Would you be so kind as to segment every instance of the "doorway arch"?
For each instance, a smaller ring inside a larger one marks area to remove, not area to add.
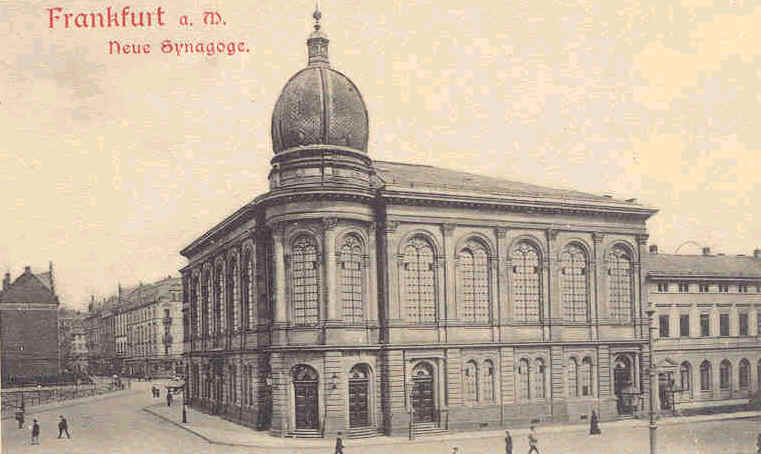
[[[312,367],[305,365],[297,365],[292,370],[292,378],[294,395],[295,428],[313,430],[319,429],[318,395],[318,374]]]
[[[362,427],[366,427],[370,425],[370,371],[367,365],[361,364],[353,367],[349,373],[349,424],[351,428]]]
[[[412,375],[412,388],[411,399],[413,411],[413,419],[415,423],[425,423],[434,422],[435,418],[433,366],[426,362],[421,362],[413,368]]]

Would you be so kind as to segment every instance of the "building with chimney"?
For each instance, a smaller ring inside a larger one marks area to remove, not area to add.
[[[656,245],[651,245],[649,253],[645,257],[647,299],[655,312],[654,349],[658,379],[654,384],[658,408],[665,412],[686,413],[704,411],[709,407],[744,408],[751,394],[761,391],[761,268],[761,250],[757,249],[750,255],[736,255],[712,254],[709,247],[703,248],[702,255],[680,255],[659,253]]]
[[[56,293],[52,261],[47,272],[34,273],[29,266],[15,280],[11,280],[10,272],[5,274],[0,299],[0,354],[3,386],[11,386],[29,383],[43,383],[54,380],[59,376],[60,368],[58,317],[59,301]]]
[[[328,63],[328,39],[316,10],[314,30],[307,40],[308,63],[287,81],[274,107],[271,123],[273,150],[269,188],[180,251],[189,263],[182,269],[189,392],[192,407],[280,436],[311,437],[393,435],[454,430],[476,430],[528,424],[532,421],[582,422],[595,410],[606,421],[643,411],[648,380],[643,368],[649,361],[644,297],[645,283],[641,259],[647,252],[646,220],[657,211],[634,201],[550,188],[424,165],[374,161],[368,149],[369,115],[358,86]]]

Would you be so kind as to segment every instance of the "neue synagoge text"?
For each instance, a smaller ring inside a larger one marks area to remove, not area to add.
[[[269,179],[271,188],[182,249],[189,263],[182,271],[189,392],[191,406],[281,436],[317,436],[406,433],[412,421],[417,431],[483,429],[538,421],[584,421],[594,409],[605,420],[642,411],[649,379],[643,372],[648,363],[644,257],[647,253],[646,220],[657,211],[633,201],[537,186],[422,165],[374,161],[368,151],[369,118],[361,93],[350,79],[330,66],[327,40],[315,12],[316,27],[307,40],[308,64],[286,83],[275,106],[271,128],[274,152]]]

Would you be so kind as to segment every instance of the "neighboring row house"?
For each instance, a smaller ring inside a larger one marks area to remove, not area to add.
[[[656,246],[652,245],[645,261],[647,273],[647,299],[655,311],[655,340],[654,345],[658,379],[654,384],[659,410],[687,412],[715,406],[729,407],[746,405],[751,394],[761,391],[761,277],[761,250],[756,249],[752,255],[729,256],[721,254],[712,255],[707,247],[701,255],[676,255],[659,253]]]
[[[293,76],[283,88],[272,115],[273,149],[269,189],[181,250],[190,263],[182,271],[183,278],[189,394],[193,407],[278,434],[299,437],[406,433],[412,423],[416,431],[483,429],[539,421],[585,421],[594,409],[605,421],[643,411],[648,383],[645,367],[649,363],[642,257],[647,254],[645,221],[657,211],[628,200],[549,188],[422,165],[374,161],[368,154],[369,114],[355,83],[329,65],[328,41],[318,21],[307,42],[308,65]]]

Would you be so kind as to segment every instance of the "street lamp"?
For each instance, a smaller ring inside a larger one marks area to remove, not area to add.
[[[409,415],[410,413],[409,422],[409,440],[415,440],[414,419],[414,402],[415,392],[414,386],[410,393],[409,406]]]
[[[650,454],[656,454],[656,430],[657,428],[655,420],[655,396],[653,390],[653,385],[656,373],[654,365],[653,332],[654,329],[653,322],[654,309],[648,309],[646,313],[648,317],[648,333],[649,355],[649,368],[648,372],[649,378],[649,399],[650,403],[649,414],[649,430]]]

